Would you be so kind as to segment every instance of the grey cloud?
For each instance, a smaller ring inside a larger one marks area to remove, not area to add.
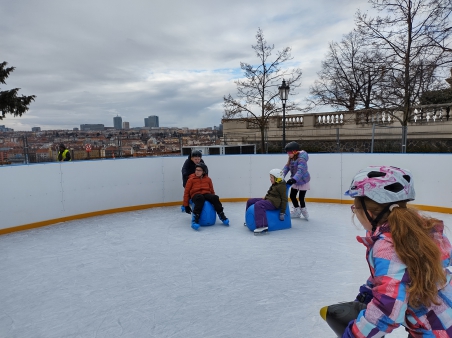
[[[0,89],[18,87],[24,95],[37,94],[37,100],[32,103],[30,111],[20,119],[9,117],[0,123],[17,130],[30,130],[31,126],[50,126],[54,129],[71,129],[83,123],[102,123],[111,127],[113,115],[120,114],[134,126],[142,126],[144,117],[158,114],[162,126],[199,127],[218,125],[222,119],[222,95],[235,94],[234,80],[242,75],[238,70],[240,61],[252,63],[257,61],[251,47],[255,42],[255,35],[258,27],[262,28],[268,42],[275,45],[275,51],[291,45],[294,60],[304,71],[298,99],[306,96],[308,86],[315,78],[329,41],[338,40],[353,28],[353,15],[358,7],[363,5],[361,0],[346,1],[325,0],[311,1],[281,1],[277,4],[270,0],[230,1],[132,0],[127,2],[116,0],[82,0],[75,2],[49,0],[24,2],[19,0],[0,2],[0,19],[2,58],[16,69]]]

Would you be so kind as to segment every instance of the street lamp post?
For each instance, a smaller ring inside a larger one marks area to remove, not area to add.
[[[283,141],[282,148],[284,149],[286,144],[285,125],[285,113],[286,101],[287,101],[290,89],[291,88],[287,85],[286,84],[285,80],[283,78],[282,84],[279,88],[278,86],[280,98],[282,102],[283,106]]]

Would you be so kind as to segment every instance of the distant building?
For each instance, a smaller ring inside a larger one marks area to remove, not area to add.
[[[114,129],[122,129],[122,117],[118,116],[117,116],[113,118],[114,125]]]
[[[149,127],[149,118],[144,118],[144,127]]]
[[[5,125],[0,125],[0,132],[12,132],[15,131],[11,128],[6,128]]]
[[[83,131],[102,131],[105,129],[104,124],[81,124],[80,126],[80,130]]]
[[[31,131],[34,132],[40,132],[41,131],[41,127],[32,127]]]
[[[80,129],[76,127],[75,128],[74,126],[73,131],[78,131]]]
[[[159,127],[159,117],[157,116],[150,116],[148,117],[149,125],[150,128],[155,127]]]
[[[125,129],[130,129],[130,127],[129,122],[123,122],[122,124],[122,128]]]

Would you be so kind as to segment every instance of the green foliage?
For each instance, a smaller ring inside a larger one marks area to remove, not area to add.
[[[436,104],[451,103],[452,101],[452,91],[451,87],[446,89],[436,90],[431,91],[427,91],[422,94],[420,98],[420,105]]]
[[[19,96],[18,92],[20,88],[16,88],[4,91],[0,91],[0,113],[1,111],[0,120],[1,120],[8,114],[15,116],[22,116],[29,108],[30,103],[35,99],[36,95],[26,96]],[[14,71],[15,67],[6,67],[7,62],[2,62],[0,65],[0,83],[6,84],[5,80],[13,70]]]

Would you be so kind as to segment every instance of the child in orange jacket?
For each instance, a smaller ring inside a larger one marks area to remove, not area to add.
[[[205,201],[209,201],[213,206],[220,219],[225,225],[229,225],[229,221],[223,211],[223,207],[219,199],[219,196],[215,195],[212,181],[207,174],[208,170],[207,166],[203,162],[196,165],[195,173],[190,175],[185,187],[184,194],[183,203],[185,211],[188,214],[194,213],[194,219],[192,223],[192,229],[199,230],[199,220],[202,209],[204,205]],[[192,211],[189,202],[190,198],[195,205]]]

